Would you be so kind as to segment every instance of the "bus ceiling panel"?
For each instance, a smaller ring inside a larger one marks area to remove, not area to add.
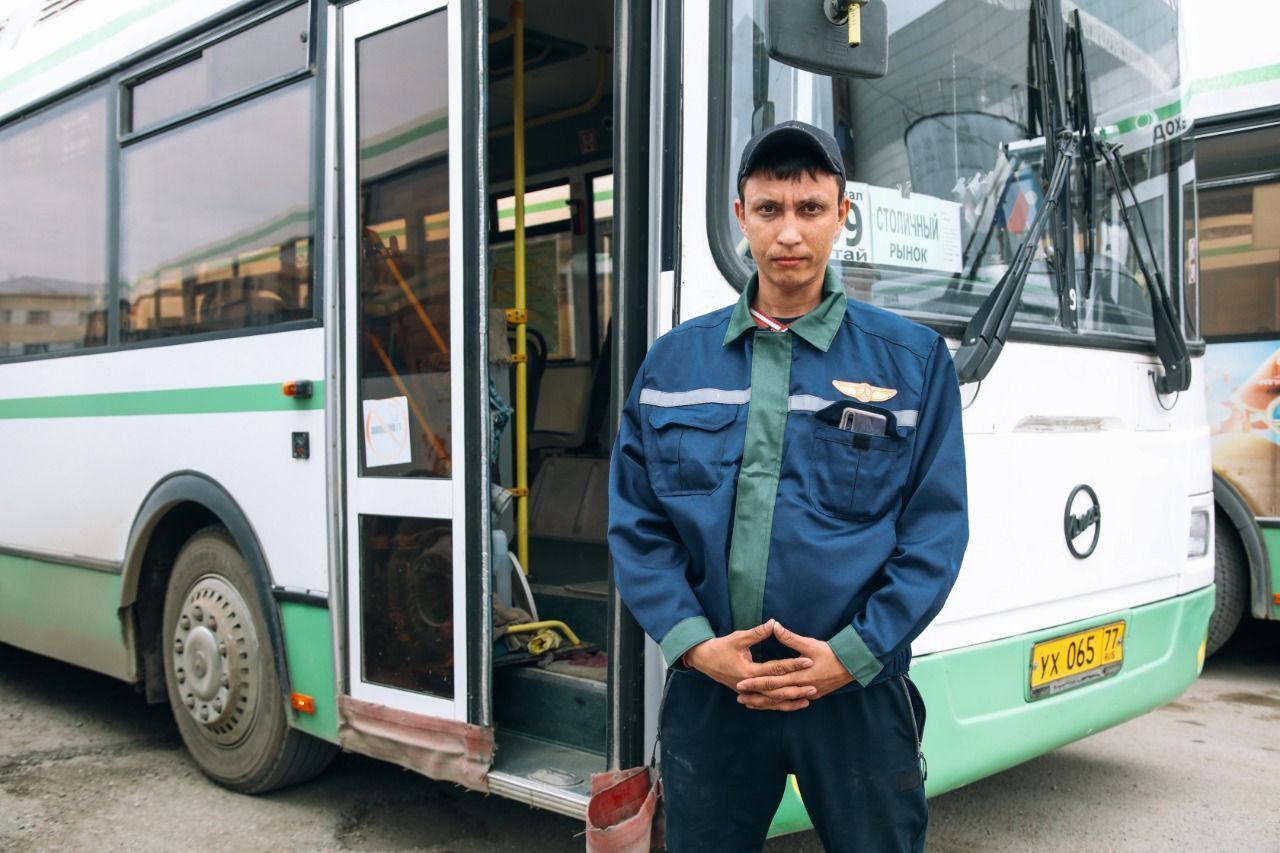
[[[613,44],[612,5],[598,0],[540,0],[525,5],[524,38],[526,117],[532,123],[541,115],[578,106],[591,97],[597,86],[600,67],[604,68],[605,91],[611,91],[612,74],[610,58]],[[512,74],[514,42],[506,22],[491,17],[488,68],[490,85],[489,102],[492,115],[489,127],[497,128],[511,122]],[[494,13],[501,13],[501,6],[494,6]]]
[[[600,0],[534,0],[525,3],[526,61],[533,60],[542,44],[555,45],[567,50],[611,44],[613,39],[613,3]],[[512,5],[510,1],[498,0],[489,4],[490,62],[491,73],[496,69],[510,66],[509,11]],[[508,59],[505,63],[499,60],[504,56]]]
[[[525,46],[525,68],[527,72],[555,65],[585,54],[589,49],[587,44],[559,37],[537,29],[527,21],[524,32]],[[505,37],[492,42],[489,47],[488,68],[491,81],[495,82],[512,77],[514,61],[514,38]],[[496,33],[503,26],[497,22],[491,21],[490,30]]]

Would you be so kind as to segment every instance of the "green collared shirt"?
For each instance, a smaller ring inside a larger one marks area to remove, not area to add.
[[[815,308],[796,320],[789,326],[789,330],[795,333],[822,352],[827,352],[845,315],[847,298],[842,284],[832,269],[828,267],[825,272],[822,301]],[[752,275],[742,293],[731,315],[723,343],[727,346],[747,331],[756,329],[757,325],[750,310],[759,290],[758,273]],[[754,374],[751,385],[755,385]]]
[[[759,289],[758,276],[753,274],[731,316],[723,344],[728,347],[748,331],[754,331],[751,376],[751,396],[735,505],[728,571],[731,616],[735,630],[749,629],[761,623],[784,434],[787,424],[793,337],[791,332],[823,352],[827,352],[846,313],[847,299],[840,281],[829,267],[824,277],[823,298],[819,305],[790,324],[788,333],[759,329],[750,309]]]

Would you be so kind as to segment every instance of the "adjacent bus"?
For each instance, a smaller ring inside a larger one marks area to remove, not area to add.
[[[1179,4],[1044,0],[873,0],[861,8],[863,45],[850,49],[846,13],[821,2],[601,0],[311,0],[21,0],[0,29],[0,641],[134,682],[148,702],[168,702],[193,759],[211,779],[242,792],[266,791],[320,773],[337,747],[571,815],[584,815],[591,773],[643,763],[652,740],[664,664],[617,599],[605,543],[608,454],[623,398],[649,343],[676,323],[735,300],[751,269],[731,215],[734,163],[754,130],[794,117],[829,128],[845,154],[853,210],[831,260],[851,296],[928,323],[949,338],[961,374],[972,521],[970,550],[948,605],[916,644],[912,674],[927,700],[928,793],[939,794],[1150,710],[1180,694],[1200,671],[1213,592],[1212,486],[1194,267],[1194,164],[1184,121]],[[793,785],[773,826],[778,833],[808,825]]]
[[[1280,340],[1280,61],[1273,40],[1227,22],[1241,20],[1227,7],[1221,20],[1210,14],[1189,30],[1193,79],[1191,97],[1196,143],[1199,263],[1202,330],[1207,345],[1204,363],[1214,470],[1217,600],[1210,624],[1209,653],[1225,644],[1243,618],[1280,619]]]

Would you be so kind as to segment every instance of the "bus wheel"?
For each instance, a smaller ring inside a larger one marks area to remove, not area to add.
[[[1242,544],[1233,524],[1222,510],[1217,510],[1215,517],[1215,604],[1209,622],[1206,653],[1211,655],[1221,648],[1236,630],[1246,609],[1249,589],[1248,563]]]
[[[201,770],[219,784],[244,793],[258,793],[305,780],[324,770],[336,751],[333,746],[291,728],[275,669],[269,638],[248,567],[226,529],[216,525],[198,532],[187,542],[177,557],[166,593],[161,638],[169,700],[183,740]]]

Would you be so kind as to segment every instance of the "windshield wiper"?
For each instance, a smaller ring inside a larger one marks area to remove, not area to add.
[[[1184,335],[1168,294],[1158,263],[1154,247],[1146,227],[1142,211],[1126,170],[1118,155],[1119,146],[1099,140],[1098,146],[1120,198],[1119,209],[1151,301],[1156,353],[1164,369],[1164,375],[1153,377],[1158,393],[1166,394],[1188,390],[1191,380],[1190,359]],[[1130,206],[1136,211],[1145,247],[1151,258],[1151,267],[1146,263],[1129,210]],[[1128,194],[1127,205],[1123,193]]]
[[[1060,200],[1075,154],[1075,136],[1071,131],[1065,130],[1058,134],[1053,172],[1042,204],[1038,208],[1009,267],[967,325],[954,359],[960,383],[979,381],[987,375],[999,356],[1018,305],[1035,252],[1047,222]]]
[[[1068,40],[1074,69],[1073,102],[1076,129],[1081,139],[1083,210],[1085,242],[1086,298],[1091,295],[1094,245],[1094,201],[1093,188],[1098,158],[1105,163],[1120,202],[1118,206],[1151,303],[1156,353],[1164,369],[1164,375],[1153,378],[1156,388],[1162,395],[1185,390],[1190,386],[1190,357],[1180,323],[1169,296],[1158,262],[1158,257],[1146,226],[1143,214],[1126,169],[1118,154],[1119,146],[1100,139],[1093,128],[1089,79],[1086,70],[1080,13],[1078,9],[1072,13],[1073,32]],[[1140,242],[1130,214],[1130,206],[1136,212],[1142,238]],[[1144,257],[1143,247],[1150,256],[1150,267]]]
[[[1084,262],[1084,297],[1087,301],[1092,296],[1095,241],[1096,202],[1094,192],[1099,154],[1094,130],[1091,92],[1088,82],[1084,48],[1084,38],[1079,9],[1072,11],[1072,25],[1067,37],[1073,91],[1070,105],[1074,129],[1080,140],[1079,160],[1081,169],[1080,185]]]
[[[1078,9],[1072,14],[1073,36],[1068,40],[1073,70],[1071,116],[1074,131],[1064,127],[1066,115],[1060,95],[1047,5],[1049,0],[1036,0],[1032,5],[1033,29],[1037,36],[1040,66],[1044,74],[1042,122],[1058,136],[1057,152],[1046,151],[1046,163],[1053,162],[1053,172],[1045,199],[1009,268],[968,324],[954,358],[960,383],[979,381],[987,375],[1000,353],[1017,306],[1034,253],[1046,220],[1065,193],[1066,178],[1080,146],[1082,173],[1086,298],[1093,290],[1096,161],[1102,159],[1120,198],[1118,206],[1151,302],[1156,352],[1165,374],[1153,377],[1156,389],[1161,395],[1186,390],[1190,385],[1190,358],[1183,333],[1160,270],[1157,255],[1128,174],[1118,155],[1119,147],[1100,138],[1093,126],[1090,88],[1085,65],[1083,35]],[[1065,217],[1066,234],[1059,233],[1054,267],[1059,276],[1060,309],[1067,328],[1075,328],[1075,289],[1070,215]],[[1136,210],[1138,227],[1134,225],[1129,208]],[[1143,247],[1150,256],[1150,266],[1143,254]]]
[[[968,323],[955,358],[960,383],[979,381],[985,377],[998,358],[1019,303],[1036,247],[1050,217],[1056,222],[1050,268],[1059,298],[1059,315],[1064,326],[1073,330],[1076,325],[1076,307],[1072,218],[1069,211],[1054,215],[1068,193],[1067,178],[1076,153],[1075,137],[1068,123],[1068,112],[1059,60],[1061,35],[1057,2],[1053,0],[1033,0],[1030,10],[1030,63],[1037,77],[1039,102],[1028,111],[1038,116],[1045,141],[1044,167],[1052,173],[1044,200],[1005,274]],[[1056,148],[1049,145],[1050,137],[1056,140]]]
[[[1066,53],[1063,43],[1061,0],[1034,0],[1031,6],[1031,26],[1034,37],[1033,46],[1040,85],[1043,132],[1046,141],[1045,166],[1048,171],[1055,172],[1058,154],[1048,147],[1048,141],[1072,126],[1065,88],[1063,70]],[[1058,297],[1060,322],[1068,331],[1077,328],[1077,310],[1073,224],[1073,217],[1070,211],[1069,186],[1065,182],[1055,199],[1060,208],[1053,217],[1053,238],[1051,242],[1050,268]]]

